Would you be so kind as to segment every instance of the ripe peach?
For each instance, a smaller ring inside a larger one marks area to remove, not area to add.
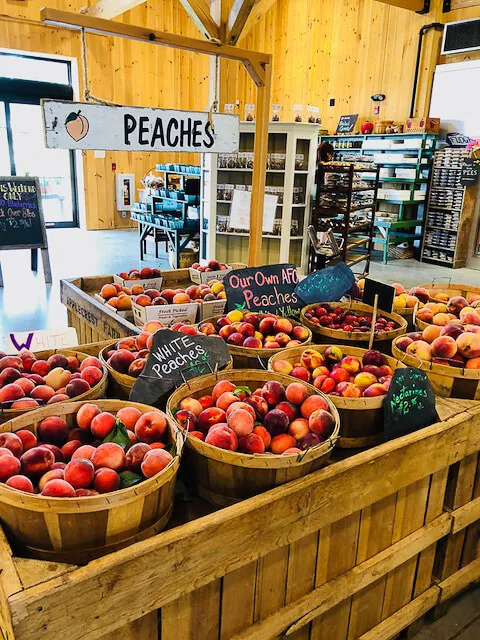
[[[112,284],[107,284],[103,285],[100,291],[100,296],[106,300],[110,299],[111,297],[116,296],[117,292],[117,291],[116,287]]]
[[[135,424],[135,434],[139,441],[144,442],[148,444],[160,441],[165,433],[167,426],[166,418],[163,414],[157,411],[153,411],[142,414]]]
[[[19,459],[12,455],[4,455],[0,457],[0,482],[5,482],[11,477],[19,474],[21,469],[21,464]]]
[[[3,371],[4,369],[12,367],[22,371],[23,367],[22,359],[17,356],[4,356],[0,358],[0,371]]]
[[[303,402],[307,400],[309,396],[309,392],[306,386],[300,383],[295,382],[288,385],[285,390],[285,394],[286,400],[296,405],[302,405]]]
[[[133,377],[138,378],[144,369],[147,361],[146,358],[138,358],[130,364],[127,374]]]
[[[362,368],[362,364],[358,357],[352,356],[345,356],[341,361],[339,365],[351,374],[355,374],[359,372]]]
[[[285,398],[285,390],[282,384],[276,381],[268,381],[263,387],[262,391],[262,395],[269,405],[270,406],[275,406]]]
[[[301,325],[295,325],[292,330],[291,334],[293,338],[300,341],[301,342],[305,342],[309,337],[309,332],[307,328]]]
[[[91,458],[91,460],[95,468],[98,469],[102,467],[106,467],[118,471],[123,469],[125,465],[125,454],[122,448],[118,444],[111,442],[101,444],[98,448],[96,448]]]
[[[480,326],[480,314],[478,313],[474,310],[463,313],[464,309],[460,314],[460,318],[462,322],[466,325],[471,325]]]
[[[193,430],[195,431],[189,431],[189,435],[190,435],[199,439],[203,441],[205,440],[205,433],[204,435],[201,431],[197,431]],[[161,443],[156,443],[159,444]]]
[[[444,358],[448,359],[453,357],[457,351],[457,345],[455,341],[452,337],[448,336],[440,336],[433,341],[431,345],[432,356],[435,357]]]
[[[57,447],[56,445],[50,444],[45,444],[43,443],[37,446],[43,447],[48,449],[54,454],[55,462],[64,462],[64,457],[61,448]]]
[[[80,458],[87,459],[91,460],[93,455],[96,450],[94,446],[86,444],[88,445],[83,445],[74,451],[71,457],[72,460]]]
[[[70,440],[63,445],[61,449],[63,456],[65,460],[69,461],[76,450],[82,446],[82,442],[79,440]]]
[[[372,384],[379,382],[376,376],[370,373],[366,372],[359,372],[355,377],[353,383],[360,387],[362,391],[368,387]]]
[[[300,412],[303,418],[308,419],[313,412],[319,409],[328,410],[328,405],[326,401],[322,396],[318,395],[311,395],[305,399],[300,408]]]
[[[403,285],[399,283],[394,283],[390,286],[393,286],[395,289],[395,295],[397,295],[397,296],[405,292],[405,289]]]
[[[433,318],[433,324],[440,326],[445,326],[449,323],[451,319],[449,314],[445,313],[437,313]]]
[[[64,480],[60,479],[53,479],[46,483],[41,493],[42,496],[53,497],[75,497],[75,490],[69,483]]]
[[[14,456],[19,457],[23,454],[23,443],[21,438],[17,434],[9,432],[4,433],[0,433],[0,447],[5,448],[11,451]]]
[[[23,446],[23,452],[24,452],[36,446],[37,442],[36,435],[32,432],[26,429],[21,429],[14,434],[21,439]]]
[[[407,349],[409,345],[410,345],[414,342],[413,339],[408,336],[401,336],[395,340],[395,346],[399,349],[405,353]]]
[[[356,384],[349,382],[343,382],[336,385],[336,390],[340,396],[344,397],[357,398],[361,397],[363,391]]]
[[[311,378],[311,374],[309,370],[304,366],[300,366],[295,366],[292,371],[290,375],[305,382],[309,382]]]
[[[200,415],[198,416],[196,425],[197,429],[207,433],[210,427],[215,424],[222,423],[226,423],[226,414],[224,410],[216,407],[212,407],[202,411]]]
[[[25,349],[22,349],[19,354],[22,361],[22,369],[24,373],[30,372],[33,364],[37,359],[34,353]]]
[[[308,421],[304,418],[298,418],[291,422],[288,428],[288,433],[293,436],[297,440],[302,439],[309,431],[309,425]]]
[[[37,436],[40,441],[61,446],[68,440],[68,427],[66,422],[62,418],[55,416],[49,416],[40,423],[37,429]]]
[[[39,403],[35,400],[30,398],[23,398],[16,401],[11,404],[10,409],[23,410],[39,407]]]
[[[415,287],[411,289],[410,288],[409,295],[415,296],[423,303],[428,303],[430,296],[428,292],[425,288],[421,287]]]
[[[92,387],[99,383],[102,379],[103,375],[103,371],[94,366],[89,366],[91,367],[86,367],[82,370],[81,374],[81,378],[87,382]]]
[[[42,383],[41,385],[37,386],[31,391],[30,396],[31,397],[46,404],[55,394],[55,390],[51,387]]]
[[[422,339],[430,344],[437,338],[441,335],[443,328],[438,325],[431,324],[424,329],[422,333]]]
[[[41,492],[48,481],[56,479],[64,479],[64,469],[52,468],[51,470],[42,475],[38,482],[38,488],[40,492]]]
[[[393,376],[394,372],[394,370],[391,366],[387,365],[382,365],[379,369],[381,375],[384,376]]]
[[[322,354],[318,351],[312,348],[307,348],[302,354],[300,358],[300,363],[310,370],[313,370],[325,364],[325,360]]]
[[[321,443],[322,441],[319,435],[312,432],[310,432],[300,440],[296,443],[298,448],[303,451],[304,451]]]
[[[226,414],[227,419],[233,412],[240,409],[249,412],[255,422],[256,418],[256,414],[255,409],[251,405],[246,402],[242,401],[238,401],[238,400],[227,407]]]
[[[254,410],[256,415],[259,420],[263,420],[268,411],[268,404],[262,395],[258,395],[253,394],[246,399],[247,404],[251,406]]]
[[[33,485],[30,479],[23,475],[14,475],[7,479],[6,485],[17,490],[23,491],[29,493],[34,493]]]
[[[254,424],[254,419],[249,411],[242,409],[238,409],[231,412],[227,419],[227,424],[235,433],[239,437],[247,435],[253,432]]]
[[[165,450],[159,449],[155,449],[146,453],[141,464],[141,471],[146,478],[150,478],[152,477],[164,469],[173,459],[172,455]]]
[[[54,390],[58,390],[67,385],[70,381],[72,373],[69,370],[58,367],[49,372],[45,378],[45,383],[49,386],[53,388]]]
[[[5,455],[12,456],[14,455],[11,450],[4,447],[0,447],[0,457]]]
[[[22,468],[24,474],[32,478],[41,476],[52,468],[55,461],[55,457],[52,451],[46,448],[38,446],[27,451],[21,456],[20,460]]]
[[[271,442],[270,448],[273,453],[278,455],[283,453],[290,448],[295,447],[296,441],[294,437],[288,434],[285,433],[274,436]]]
[[[465,307],[468,307],[468,303],[466,299],[462,296],[454,296],[447,302],[447,312],[451,313],[458,316]]]
[[[35,384],[30,380],[26,378],[20,378],[14,382],[16,385],[21,387],[24,392],[25,396],[30,396],[30,394],[35,388]],[[9,369],[12,371],[17,371],[14,369]]]
[[[478,358],[480,355],[480,334],[469,332],[465,332],[457,337],[456,341],[457,345],[458,351],[461,355],[468,359]]]
[[[76,421],[79,428],[85,430],[89,430],[93,419],[102,412],[97,405],[90,403],[86,403],[81,406],[76,415]]]
[[[141,473],[141,464],[147,452],[152,450],[148,444],[144,443],[137,443],[132,446],[128,450],[126,454],[125,465],[126,469],[135,473]]]
[[[465,366],[466,369],[480,369],[480,357],[476,357],[467,360]]]
[[[135,355],[131,352],[124,349],[120,350],[121,351],[116,351],[107,361],[110,366],[117,371],[121,373],[127,373],[130,366],[135,359]]]
[[[50,366],[50,370],[57,368],[68,369],[68,360],[66,356],[62,354],[54,354],[47,359],[47,362]]]
[[[92,488],[100,494],[111,492],[118,490],[120,485],[120,478],[118,474],[112,469],[108,468],[99,468],[95,473]]]
[[[289,362],[286,360],[278,360],[273,362],[273,370],[277,372],[286,375],[292,374],[291,373],[293,369],[293,365]]]
[[[287,415],[282,411],[275,409],[270,410],[264,418],[264,426],[272,437],[286,432],[289,425],[289,420]]]
[[[86,368],[92,366],[94,366],[98,368],[103,371],[103,366],[101,362],[97,357],[93,356],[89,356],[83,360],[80,365],[80,371],[82,371]]]
[[[134,430],[135,425],[142,414],[140,410],[134,407],[124,407],[117,412],[116,417],[118,419],[124,424],[127,429]]]
[[[70,461],[67,465],[64,471],[64,479],[68,482],[76,489],[84,488],[85,489],[91,484],[94,478],[95,470],[93,463],[88,459],[77,458],[77,459]]]
[[[92,419],[90,427],[91,432],[96,436],[102,439],[106,437],[114,428],[116,418],[111,413],[105,412],[101,412]]]
[[[67,356],[68,365],[67,368],[73,373],[77,372],[78,371],[80,367],[80,363],[78,359],[74,356]]]
[[[426,323],[431,323],[433,320],[434,316],[434,312],[435,311],[430,308],[424,307],[423,308],[418,310],[416,317],[420,320]]]
[[[47,404],[52,404],[66,401],[70,400],[69,396],[67,394],[63,393],[58,393],[51,397]]]
[[[226,392],[233,392],[236,387],[233,383],[227,380],[222,380],[215,385],[212,391],[212,398],[215,403],[220,396],[220,395]]]
[[[310,431],[317,434],[323,439],[327,439],[334,432],[335,420],[331,413],[322,409],[314,411],[310,416],[308,422]]]
[[[362,394],[366,397],[372,397],[385,395],[389,387],[390,381],[387,383],[375,383],[366,388]]]
[[[430,361],[432,357],[431,349],[430,345],[426,342],[421,340],[418,340],[411,343],[406,349],[406,353],[415,355],[422,360]]]
[[[265,427],[261,426],[258,426],[254,427],[253,433],[259,436],[262,440],[264,444],[264,449],[267,450],[270,445],[271,441],[271,436],[270,434]]]
[[[75,497],[87,497],[92,496],[99,495],[99,492],[92,489],[79,489],[75,490]]]
[[[74,379],[67,385],[65,390],[66,394],[69,398],[78,398],[78,396],[82,395],[90,390],[91,388],[90,384],[85,380],[78,378],[79,379]]]
[[[330,374],[330,378],[337,384],[341,382],[345,382],[350,380],[350,374],[346,369],[340,366],[332,370]],[[374,366],[372,365],[365,365],[368,366]],[[358,373],[357,376],[362,374]]]
[[[8,384],[15,382],[19,382],[23,380],[28,380],[29,379],[22,378],[22,374],[19,369],[12,367],[7,367],[0,372],[0,388]]]
[[[25,394],[22,388],[15,383],[11,383],[6,385],[0,389],[0,404],[4,402],[8,402],[18,400],[23,397]]]
[[[293,330],[293,326],[291,322],[286,318],[278,318],[274,321],[273,328],[275,333],[283,332],[289,334],[291,334]]]
[[[254,433],[249,434],[239,438],[238,445],[239,451],[248,454],[263,454],[265,451],[265,445],[263,439],[259,435]]]
[[[235,451],[238,449],[238,438],[234,431],[226,425],[221,425],[210,428],[205,438],[205,443],[224,449]]]

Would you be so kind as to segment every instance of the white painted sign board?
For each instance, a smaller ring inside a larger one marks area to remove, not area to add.
[[[230,212],[230,228],[250,231],[250,224],[251,192],[237,189],[234,189],[232,202]],[[278,196],[270,194],[265,194],[264,199],[264,212],[262,228],[264,233],[270,234],[273,233],[275,215],[278,204]]]
[[[78,346],[78,340],[77,333],[75,328],[66,328],[42,330],[27,332],[13,332],[7,334],[5,342],[5,350],[8,355],[17,354],[23,349],[35,352],[51,349],[61,349]]]
[[[74,103],[67,101],[42,100],[42,109],[46,146],[49,148],[136,151],[162,151],[214,153],[226,153],[238,151],[239,141],[239,116],[220,114],[212,114],[213,128],[210,122],[209,113],[122,106],[108,106],[91,103]]]

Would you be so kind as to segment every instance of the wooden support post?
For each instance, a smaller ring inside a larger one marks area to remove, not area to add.
[[[42,261],[43,265],[44,277],[46,283],[52,283],[52,278],[50,262],[48,248],[42,248],[41,251]]]
[[[249,255],[248,262],[249,266],[260,266],[262,259],[262,237],[264,196],[266,177],[266,167],[268,144],[268,135],[271,83],[271,64],[267,64],[265,70],[265,82],[263,86],[258,86],[257,93],[257,115],[254,146],[254,164],[252,182],[252,191],[250,221]]]

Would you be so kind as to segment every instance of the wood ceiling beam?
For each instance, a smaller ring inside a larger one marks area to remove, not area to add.
[[[425,5],[425,0],[375,0],[381,2],[388,5],[409,10],[418,13],[423,12]]]
[[[226,33],[225,42],[231,45],[235,45],[239,38],[252,11],[259,0],[235,0],[228,17],[226,29]]]
[[[106,19],[112,19],[146,2],[146,0],[100,0],[95,4],[85,8],[80,12],[86,15]]]
[[[207,40],[215,41],[219,40],[219,27],[214,20],[210,12],[210,4],[205,0],[180,0],[180,2],[199,30]]]
[[[246,23],[241,32],[239,40],[247,36],[250,31],[254,28],[265,14],[276,4],[277,0],[256,0],[255,4],[247,19]]]

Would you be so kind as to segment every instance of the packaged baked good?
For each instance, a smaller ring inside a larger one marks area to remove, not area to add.
[[[254,121],[255,119],[255,105],[253,104],[246,104],[245,107],[245,115],[244,117],[245,121]]]
[[[298,105],[293,105],[294,119],[295,122],[302,122],[303,120],[303,107],[304,106],[296,104]]]
[[[282,105],[280,104],[272,104],[272,122],[276,122],[280,121],[280,114],[282,109]]]

